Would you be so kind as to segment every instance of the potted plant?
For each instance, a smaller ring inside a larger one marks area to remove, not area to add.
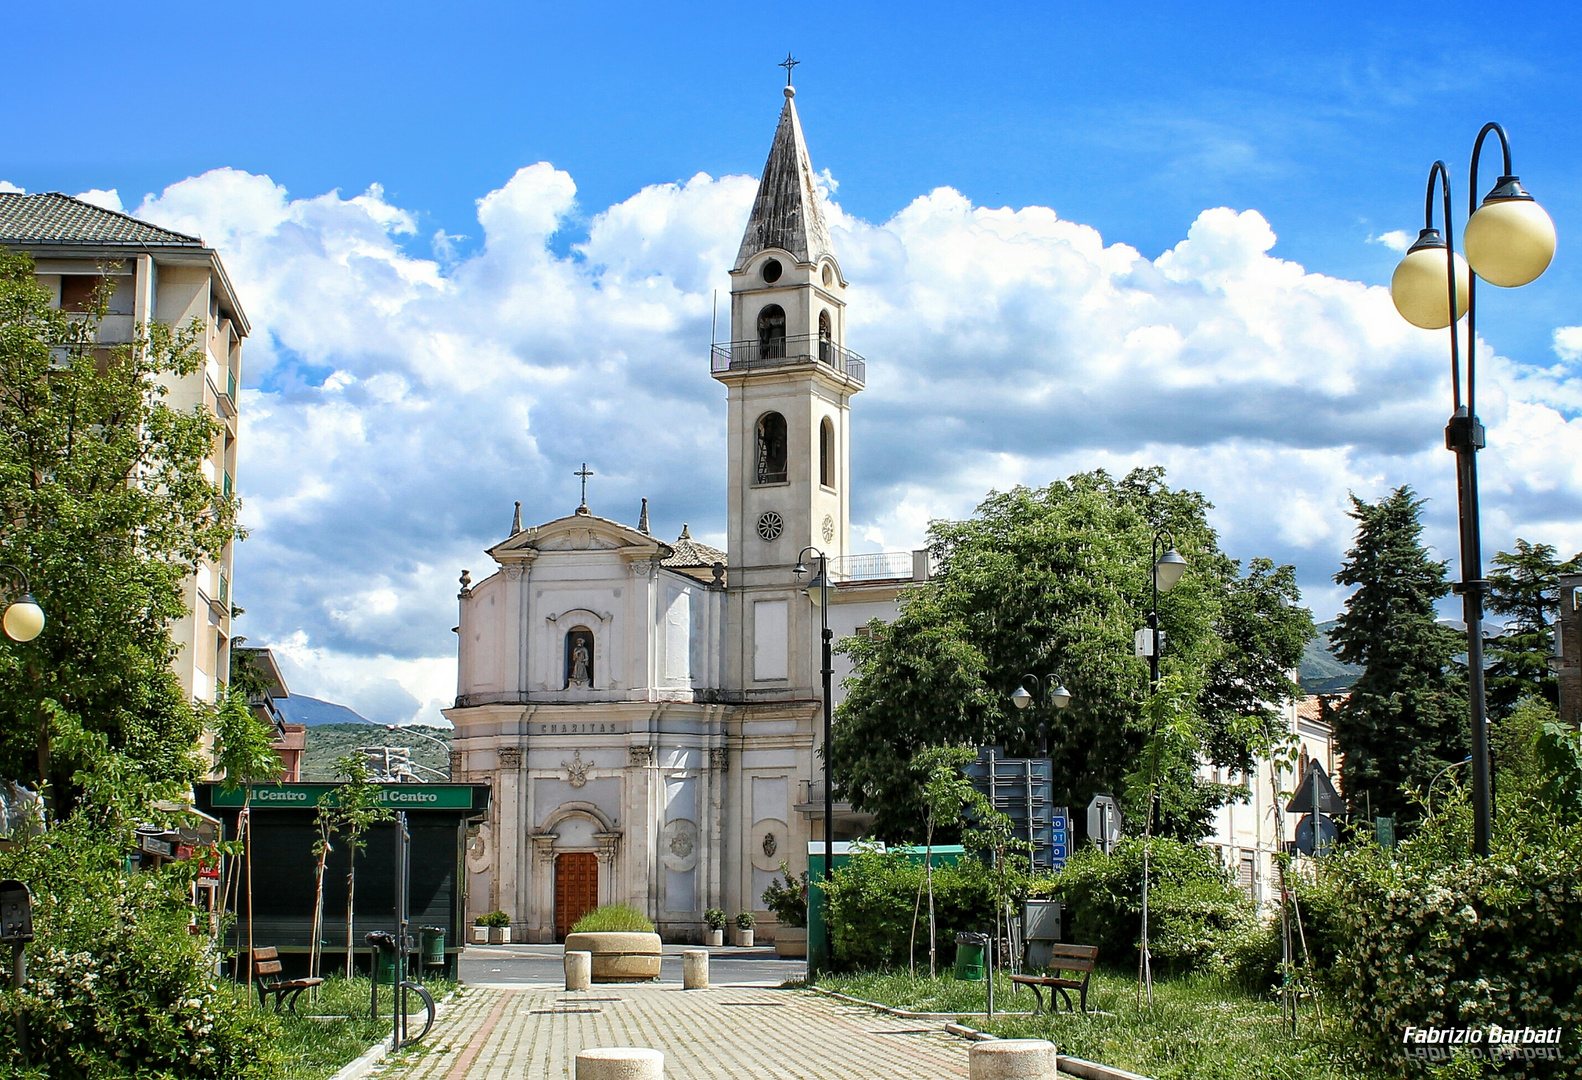
[[[764,906],[774,913],[779,924],[775,931],[774,944],[777,956],[784,958],[804,958],[807,954],[807,895],[809,876],[806,870],[799,876],[792,873],[787,863],[783,861],[779,867],[784,879],[776,877],[762,895]]]
[[[510,926],[511,922],[510,916],[505,912],[497,910],[483,917],[484,924],[488,929],[488,943],[493,944],[508,944],[511,940]]]
[[[485,920],[488,916],[480,915],[475,918],[471,931],[470,944],[487,944],[489,928]]]
[[[726,923],[726,916],[722,909],[712,908],[705,911],[704,916],[706,927],[706,945],[713,947],[724,946],[724,930]]]
[[[738,947],[752,947],[754,943],[754,933],[755,917],[751,911],[741,911],[735,917],[735,925],[734,944]]]

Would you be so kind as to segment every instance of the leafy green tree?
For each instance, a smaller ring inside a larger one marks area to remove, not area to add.
[[[928,898],[929,956],[929,977],[937,975],[937,937],[933,885],[933,842],[936,828],[957,826],[969,815],[982,816],[995,813],[985,797],[977,792],[962,771],[977,757],[973,747],[929,747],[920,752],[914,760],[914,766],[920,774],[925,815],[925,849],[924,872],[915,900],[909,948],[909,972],[915,975],[915,942],[922,897],[926,887]]]
[[[1226,765],[1242,761],[1268,705],[1297,692],[1284,673],[1295,667],[1313,630],[1310,613],[1299,607],[1293,572],[1259,559],[1244,577],[1237,563],[1219,551],[1201,494],[1169,488],[1157,467],[1115,478],[1100,470],[1041,487],[990,494],[970,520],[934,522],[929,543],[940,570],[933,580],[908,588],[895,623],[841,643],[855,666],[835,731],[832,764],[837,784],[856,806],[875,813],[877,834],[889,840],[920,839],[926,818],[920,774],[911,762],[926,747],[999,744],[1013,757],[1038,753],[1037,723],[1048,723],[1058,803],[1083,806],[1095,791],[1121,791],[1147,738],[1138,723],[1147,693],[1147,665],[1133,657],[1133,632],[1142,626],[1150,595],[1152,540],[1164,529],[1191,564],[1184,579],[1159,599],[1165,670],[1189,672],[1203,734],[1200,756]],[[1164,831],[1197,840],[1215,810],[1236,792],[1197,780],[1190,766],[1173,770],[1159,799]],[[1070,707],[1054,715],[1016,710],[1007,697],[1026,673],[1057,672],[1074,696]]]
[[[1499,551],[1491,561],[1487,607],[1494,613],[1510,617],[1502,632],[1487,643],[1486,699],[1491,717],[1508,716],[1524,697],[1535,697],[1558,704],[1558,683],[1547,663],[1554,650],[1554,632],[1549,617],[1560,601],[1559,576],[1563,573],[1576,573],[1582,565],[1582,553],[1563,563],[1552,545],[1533,543],[1517,538],[1514,552]]]
[[[281,761],[272,744],[274,733],[270,726],[257,718],[247,702],[245,692],[231,685],[221,697],[215,716],[215,769],[222,775],[224,788],[228,791],[243,788],[243,806],[239,815],[239,828],[243,849],[244,870],[242,876],[246,884],[245,909],[249,982],[252,978],[253,929],[253,893],[250,803],[253,785],[277,779],[281,771]]]
[[[392,811],[379,799],[384,788],[375,782],[364,758],[354,754],[337,759],[336,768],[344,782],[335,789],[334,828],[347,842],[348,852],[345,965],[346,978],[354,975],[354,936],[356,857],[366,846],[366,833],[375,823],[392,818]]]
[[[84,315],[61,312],[37,283],[30,258],[0,252],[0,528],[0,560],[23,568],[49,621],[33,643],[0,650],[0,775],[47,784],[57,813],[68,812],[77,795],[70,778],[85,762],[56,745],[60,720],[106,736],[111,748],[135,760],[151,779],[188,783],[205,767],[195,752],[205,721],[170,668],[176,649],[167,626],[184,613],[183,580],[204,560],[216,561],[236,533],[236,504],[204,476],[201,464],[221,431],[217,420],[201,409],[180,413],[165,402],[167,382],[197,370],[203,353],[197,325],[175,331],[156,323],[141,328],[130,346],[102,347],[94,341],[109,293],[101,291],[97,310]]]
[[[1356,587],[1330,636],[1339,660],[1364,667],[1346,702],[1333,712],[1337,745],[1343,755],[1342,788],[1353,810],[1414,820],[1417,813],[1402,788],[1421,789],[1438,770],[1466,756],[1467,701],[1464,680],[1451,663],[1463,640],[1457,632],[1436,622],[1436,603],[1450,592],[1446,563],[1433,560],[1421,543],[1421,500],[1405,485],[1373,504],[1353,496],[1350,514],[1358,523],[1357,537],[1335,582]]]

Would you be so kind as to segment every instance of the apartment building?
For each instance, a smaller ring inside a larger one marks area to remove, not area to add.
[[[98,340],[108,346],[130,343],[140,327],[155,321],[177,328],[196,321],[202,330],[205,353],[203,367],[188,377],[170,380],[167,403],[182,411],[200,405],[220,419],[221,430],[203,467],[211,480],[229,494],[234,488],[238,429],[237,395],[241,372],[241,349],[250,328],[218,254],[200,240],[59,193],[0,193],[0,247],[32,255],[38,280],[66,310],[87,310],[106,277],[113,288]],[[232,545],[228,545],[216,563],[203,566],[185,583],[187,612],[171,630],[180,648],[174,665],[184,688],[198,700],[212,701],[228,670],[231,632]]]

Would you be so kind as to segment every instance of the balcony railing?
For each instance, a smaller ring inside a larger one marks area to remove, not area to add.
[[[889,580],[926,580],[926,572],[920,577],[917,572],[918,566],[917,553],[912,551],[889,551],[841,556],[829,560],[832,582],[859,582]],[[924,552],[924,564],[926,568],[926,552]]]
[[[866,380],[866,360],[858,354],[814,335],[786,336],[714,344],[711,348],[711,373],[748,371],[768,368],[819,362],[864,385]]]

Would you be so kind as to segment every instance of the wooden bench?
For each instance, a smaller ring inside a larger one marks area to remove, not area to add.
[[[281,979],[280,974],[283,970],[276,947],[258,947],[253,950],[252,956],[255,975],[255,982],[261,1005],[267,1005],[269,995],[275,995],[275,1012],[280,1012],[283,1001],[294,1013],[297,1000],[304,991],[323,984],[324,978]]]
[[[1050,959],[1046,970],[1057,974],[1035,975],[1013,975],[1009,977],[1013,984],[1030,986],[1034,990],[1036,1002],[1035,1014],[1044,1008],[1040,987],[1047,987],[1050,991],[1049,1012],[1059,1011],[1055,996],[1058,992],[1065,1000],[1069,1011],[1076,1011],[1068,992],[1073,989],[1079,991],[1082,1012],[1086,1013],[1086,995],[1089,981],[1099,950],[1094,946],[1052,944]],[[1060,972],[1081,972],[1081,980],[1061,977]]]

